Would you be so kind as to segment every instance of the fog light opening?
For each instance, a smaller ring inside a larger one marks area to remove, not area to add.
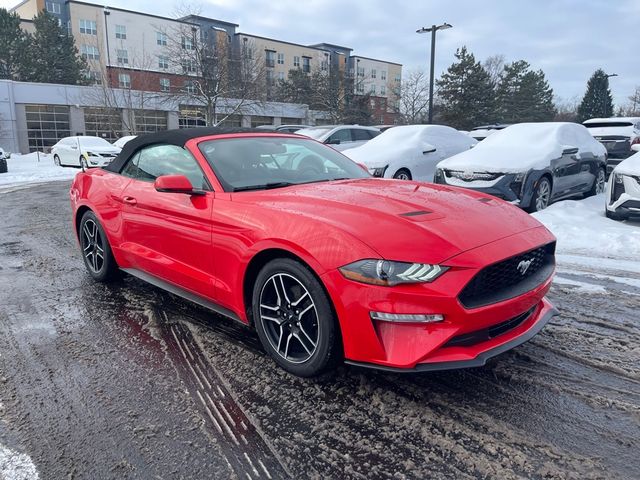
[[[374,312],[370,312],[370,317],[374,320],[389,322],[406,323],[435,323],[444,321],[444,315],[440,314],[399,314],[379,312]]]

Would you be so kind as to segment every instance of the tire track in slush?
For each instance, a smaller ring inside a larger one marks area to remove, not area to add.
[[[199,407],[211,434],[215,437],[222,452],[239,478],[258,479],[274,479],[291,478],[291,474],[286,469],[250,419],[246,415],[219,375],[203,354],[188,327],[181,322],[173,323],[163,314],[167,327],[160,330],[174,364],[179,371],[189,390]]]

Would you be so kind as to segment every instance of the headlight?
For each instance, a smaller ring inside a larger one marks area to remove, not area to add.
[[[524,172],[520,173],[517,173],[514,178],[514,182],[523,182],[526,176],[526,173]]]
[[[623,176],[619,174],[615,174],[614,176],[614,180],[616,184],[623,184]]]
[[[392,286],[407,283],[428,283],[432,282],[444,273],[449,268],[438,265],[398,262],[374,259],[364,259],[342,267],[339,270],[346,278],[363,283],[384,286]]]
[[[380,178],[384,177],[384,175],[388,167],[388,164],[387,166],[369,169],[369,172],[375,177],[380,177]]]
[[[100,155],[95,153],[90,152],[86,152],[86,155],[89,157],[100,157]]]

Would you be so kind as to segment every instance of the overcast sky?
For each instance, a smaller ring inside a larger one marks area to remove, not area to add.
[[[203,15],[240,24],[239,31],[305,44],[325,42],[352,47],[355,54],[402,63],[405,71],[418,68],[428,70],[429,36],[414,33],[419,27],[448,22],[455,28],[438,33],[436,55],[436,77],[453,62],[456,48],[465,45],[480,60],[494,54],[504,54],[509,62],[524,58],[535,68],[543,69],[556,95],[566,100],[582,97],[588,79],[596,68],[620,75],[610,80],[616,104],[624,103],[640,81],[639,29],[640,19],[640,0],[539,0],[535,1],[491,0],[251,0],[198,0],[182,3],[195,5]],[[172,17],[179,2],[151,0],[112,0],[107,5]],[[14,0],[0,0],[1,6],[11,6],[19,2]]]

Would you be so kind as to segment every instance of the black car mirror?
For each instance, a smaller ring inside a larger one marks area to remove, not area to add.
[[[576,147],[564,147],[562,154],[563,155],[574,155],[578,153],[579,151],[580,150]]]

